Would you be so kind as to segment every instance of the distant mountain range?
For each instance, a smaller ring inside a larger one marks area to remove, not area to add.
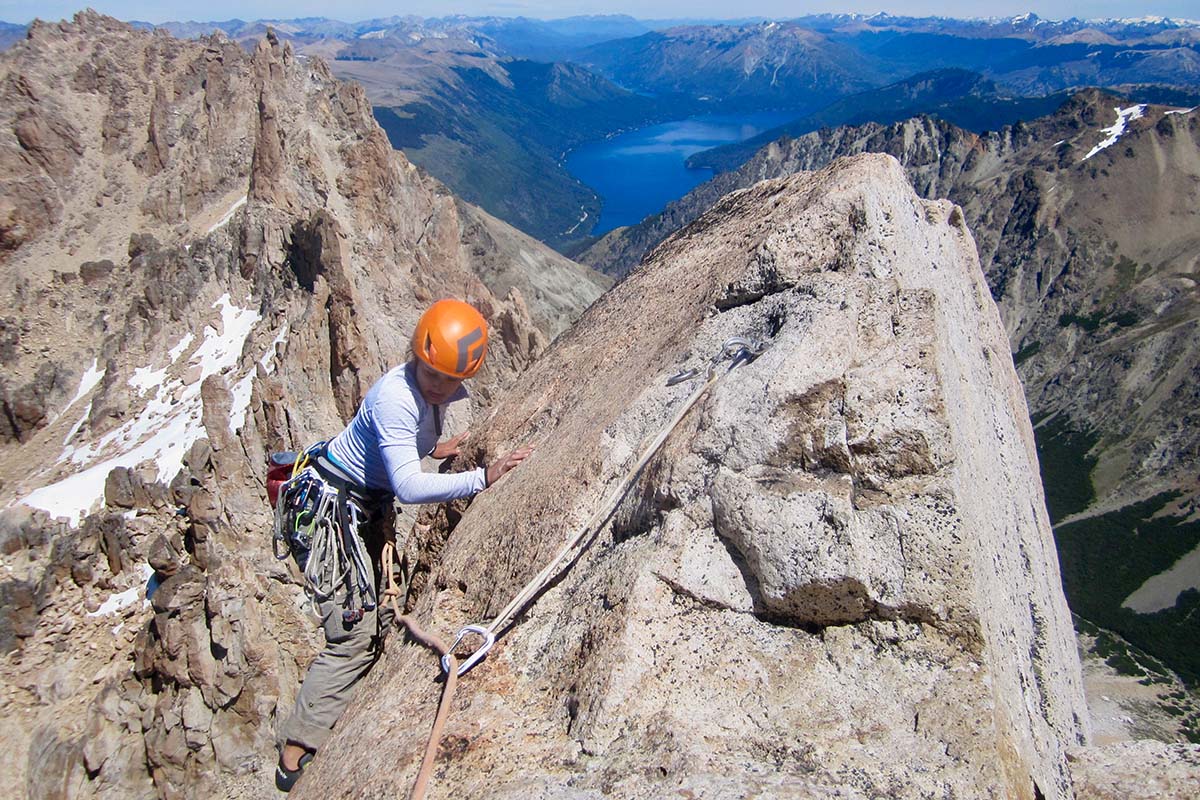
[[[690,168],[707,168],[719,172],[737,169],[765,145],[783,137],[797,137],[820,129],[871,122],[890,123],[920,114],[933,115],[971,131],[981,132],[998,129],[1022,120],[1030,120],[1052,113],[1074,93],[1065,89],[1046,95],[1024,96],[1003,90],[992,80],[969,70],[950,68],[918,74],[893,84],[841,99],[814,113],[766,131],[742,142],[722,146],[695,154],[687,162]],[[1189,89],[1158,85],[1120,85],[1110,87],[1129,100],[1176,105],[1190,105],[1200,102],[1200,87]]]
[[[1078,86],[1101,86],[1160,100],[1146,84],[1200,92],[1200,23],[1162,19],[1051,21],[1031,15],[981,20],[826,13],[782,21],[750,20],[719,23],[638,20],[628,16],[583,16],[547,21],[527,18],[395,16],[349,23],[323,18],[169,23],[159,26],[180,37],[195,37],[216,31],[251,48],[271,28],[302,55],[326,58],[337,76],[361,82],[393,144],[459,194],[567,253],[585,246],[602,200],[565,170],[564,157],[573,147],[639,126],[709,112],[793,111],[799,121],[748,143],[693,157],[693,165],[732,170],[765,143],[782,135],[797,136],[821,126],[891,121],[930,112],[977,132],[1045,114]]]
[[[750,98],[768,98],[782,105],[800,105],[819,92],[843,86],[842,95],[897,81],[920,72],[953,67],[980,72],[1011,92],[1024,95],[1045,94],[1077,86],[1141,83],[1200,86],[1200,26],[1170,22],[1048,22],[1030,15],[1012,20],[994,21],[841,16],[812,17],[748,26],[687,27],[645,34],[637,38],[596,45],[584,52],[583,61],[627,86],[653,92],[664,86],[711,93],[723,91],[725,101],[748,102]]]
[[[857,48],[797,24],[772,22],[745,26],[688,26],[595,45],[581,53],[581,60],[616,82],[650,94],[679,93],[703,99],[726,111],[778,107],[814,110],[837,98],[862,91],[883,82],[884,73]]]

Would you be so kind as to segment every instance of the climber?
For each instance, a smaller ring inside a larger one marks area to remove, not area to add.
[[[308,669],[292,713],[280,731],[280,756],[275,776],[277,789],[289,792],[346,707],[354,687],[379,658],[383,633],[391,623],[391,611],[376,601],[381,571],[380,556],[386,536],[392,535],[392,498],[411,504],[444,502],[474,494],[492,485],[530,455],[531,447],[519,447],[485,468],[454,474],[424,473],[419,466],[423,455],[441,459],[458,455],[466,433],[440,442],[443,406],[468,397],[462,381],[477,373],[487,353],[487,323],[479,312],[465,302],[449,299],[434,303],[421,317],[412,335],[410,360],[386,373],[370,388],[350,425],[326,445],[309,452],[319,480],[338,490],[338,521],[351,521],[341,528],[355,530],[373,566],[374,582],[358,597],[353,585],[341,586],[318,604],[327,643]],[[318,556],[292,550],[299,562]]]

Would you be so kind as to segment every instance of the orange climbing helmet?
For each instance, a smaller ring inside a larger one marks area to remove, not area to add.
[[[456,299],[442,299],[430,306],[418,321],[412,337],[412,349],[417,358],[438,372],[460,379],[469,378],[478,371],[487,353],[488,327],[485,318],[471,305]]]

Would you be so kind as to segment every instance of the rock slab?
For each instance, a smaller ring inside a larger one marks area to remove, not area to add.
[[[416,609],[437,631],[448,632],[496,613],[598,506],[694,388],[664,385],[681,368],[703,368],[730,336],[762,341],[769,349],[715,384],[648,466],[578,562],[503,637],[486,662],[461,682],[431,796],[552,797],[1072,797],[1067,751],[1088,737],[1079,665],[1038,476],[1032,431],[1000,321],[960,211],[949,203],[918,200],[891,156],[865,156],[733,194],[656,250],[643,266],[594,305],[498,403],[483,446],[496,451],[522,440],[538,447],[529,463],[475,501],[449,537]],[[409,788],[438,691],[432,657],[418,647],[392,646],[297,793],[297,797],[382,797]]]

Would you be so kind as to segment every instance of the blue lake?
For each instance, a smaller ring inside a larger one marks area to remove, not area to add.
[[[598,193],[603,203],[599,220],[591,233],[600,235],[620,226],[635,224],[648,215],[660,211],[669,201],[679,198],[696,186],[713,176],[709,169],[690,170],[684,166],[686,159],[696,153],[719,145],[742,141],[794,118],[796,114],[785,112],[761,112],[741,115],[706,115],[650,126],[582,146],[568,154],[565,165],[570,173]]]

